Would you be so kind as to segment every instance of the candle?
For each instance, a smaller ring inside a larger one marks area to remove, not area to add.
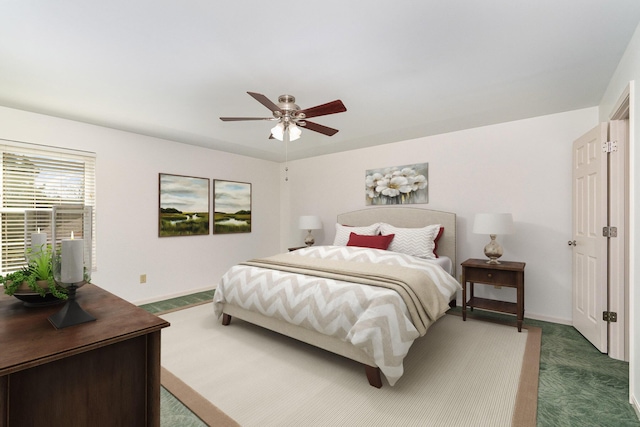
[[[41,233],[39,227],[37,233],[31,233],[31,251],[33,255],[41,251],[46,247],[47,235],[46,233]]]
[[[74,239],[73,232],[71,234],[71,239],[62,239],[61,258],[61,282],[67,284],[80,283],[83,279],[83,256],[84,244],[83,239]]]

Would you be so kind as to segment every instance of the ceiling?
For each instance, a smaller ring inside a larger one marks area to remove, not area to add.
[[[0,105],[279,162],[376,145],[597,105],[640,19],[640,0],[354,0],[292,1],[116,0],[93,2],[82,0],[3,0],[0,4]],[[271,117],[270,111],[245,92],[260,92],[276,103],[281,94],[292,94],[302,109],[341,98],[348,112],[314,118],[314,122],[341,130],[331,137],[307,130],[286,149],[283,142],[268,139],[272,122],[221,122],[219,116]]]

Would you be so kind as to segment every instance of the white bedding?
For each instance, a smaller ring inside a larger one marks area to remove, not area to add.
[[[441,267],[448,273],[453,276],[454,275],[453,270],[453,265],[452,261],[449,257],[443,256],[440,257],[435,259],[428,260],[435,263]]]
[[[411,322],[406,305],[398,293],[390,289],[337,280],[297,274],[245,265],[233,266],[223,277],[214,295],[214,310],[217,316],[222,316],[225,304],[231,304],[335,337],[359,347],[373,357],[381,371],[392,386],[403,374],[402,361],[414,341],[420,334]],[[342,246],[315,246],[291,252],[290,256],[304,256],[345,261],[398,265],[422,271],[431,278],[447,301],[452,300],[461,288],[460,284],[439,265],[447,260],[429,260],[383,250]]]

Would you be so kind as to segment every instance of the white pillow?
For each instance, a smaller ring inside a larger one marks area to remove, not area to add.
[[[380,226],[380,233],[384,235],[391,234],[396,234],[387,250],[423,258],[432,259],[438,258],[435,253],[436,241],[440,231],[441,225],[439,224],[430,225],[422,228],[399,228],[383,222]]]
[[[346,246],[348,242],[351,232],[361,235],[373,236],[378,234],[380,223],[376,223],[368,226],[362,227],[353,227],[340,224],[336,222],[336,232],[333,244],[335,246]]]

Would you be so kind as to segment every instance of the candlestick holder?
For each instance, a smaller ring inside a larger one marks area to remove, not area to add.
[[[76,260],[68,257],[73,257],[74,253],[67,250],[67,243],[72,240],[75,245],[80,247],[80,254],[82,254],[82,248],[85,244],[84,239],[64,239],[60,248],[52,257],[52,267],[54,279],[56,284],[66,289],[67,295],[67,301],[60,311],[50,316],[48,319],[55,328],[60,329],[96,320],[96,318],[87,312],[80,306],[76,300],[76,290],[88,282],[85,268],[82,262],[78,264]],[[69,271],[68,265],[75,266],[78,270],[73,278],[73,272]],[[79,280],[75,281],[69,282],[69,280]]]
[[[59,312],[47,318],[55,328],[59,329],[96,320],[94,316],[86,312],[78,303],[76,299],[77,289],[90,281],[91,269],[91,252],[92,248],[91,229],[91,219],[92,211],[91,207],[81,206],[55,206],[52,212],[52,243],[55,249],[52,258],[52,269],[55,282],[60,286],[66,289],[68,298],[66,303]]]
[[[60,329],[70,326],[76,325],[97,320],[96,318],[87,312],[80,306],[76,300],[76,290],[80,287],[76,284],[68,284],[57,283],[66,288],[68,293],[68,298],[67,303],[63,306],[61,310],[48,318],[50,322],[55,328]]]

